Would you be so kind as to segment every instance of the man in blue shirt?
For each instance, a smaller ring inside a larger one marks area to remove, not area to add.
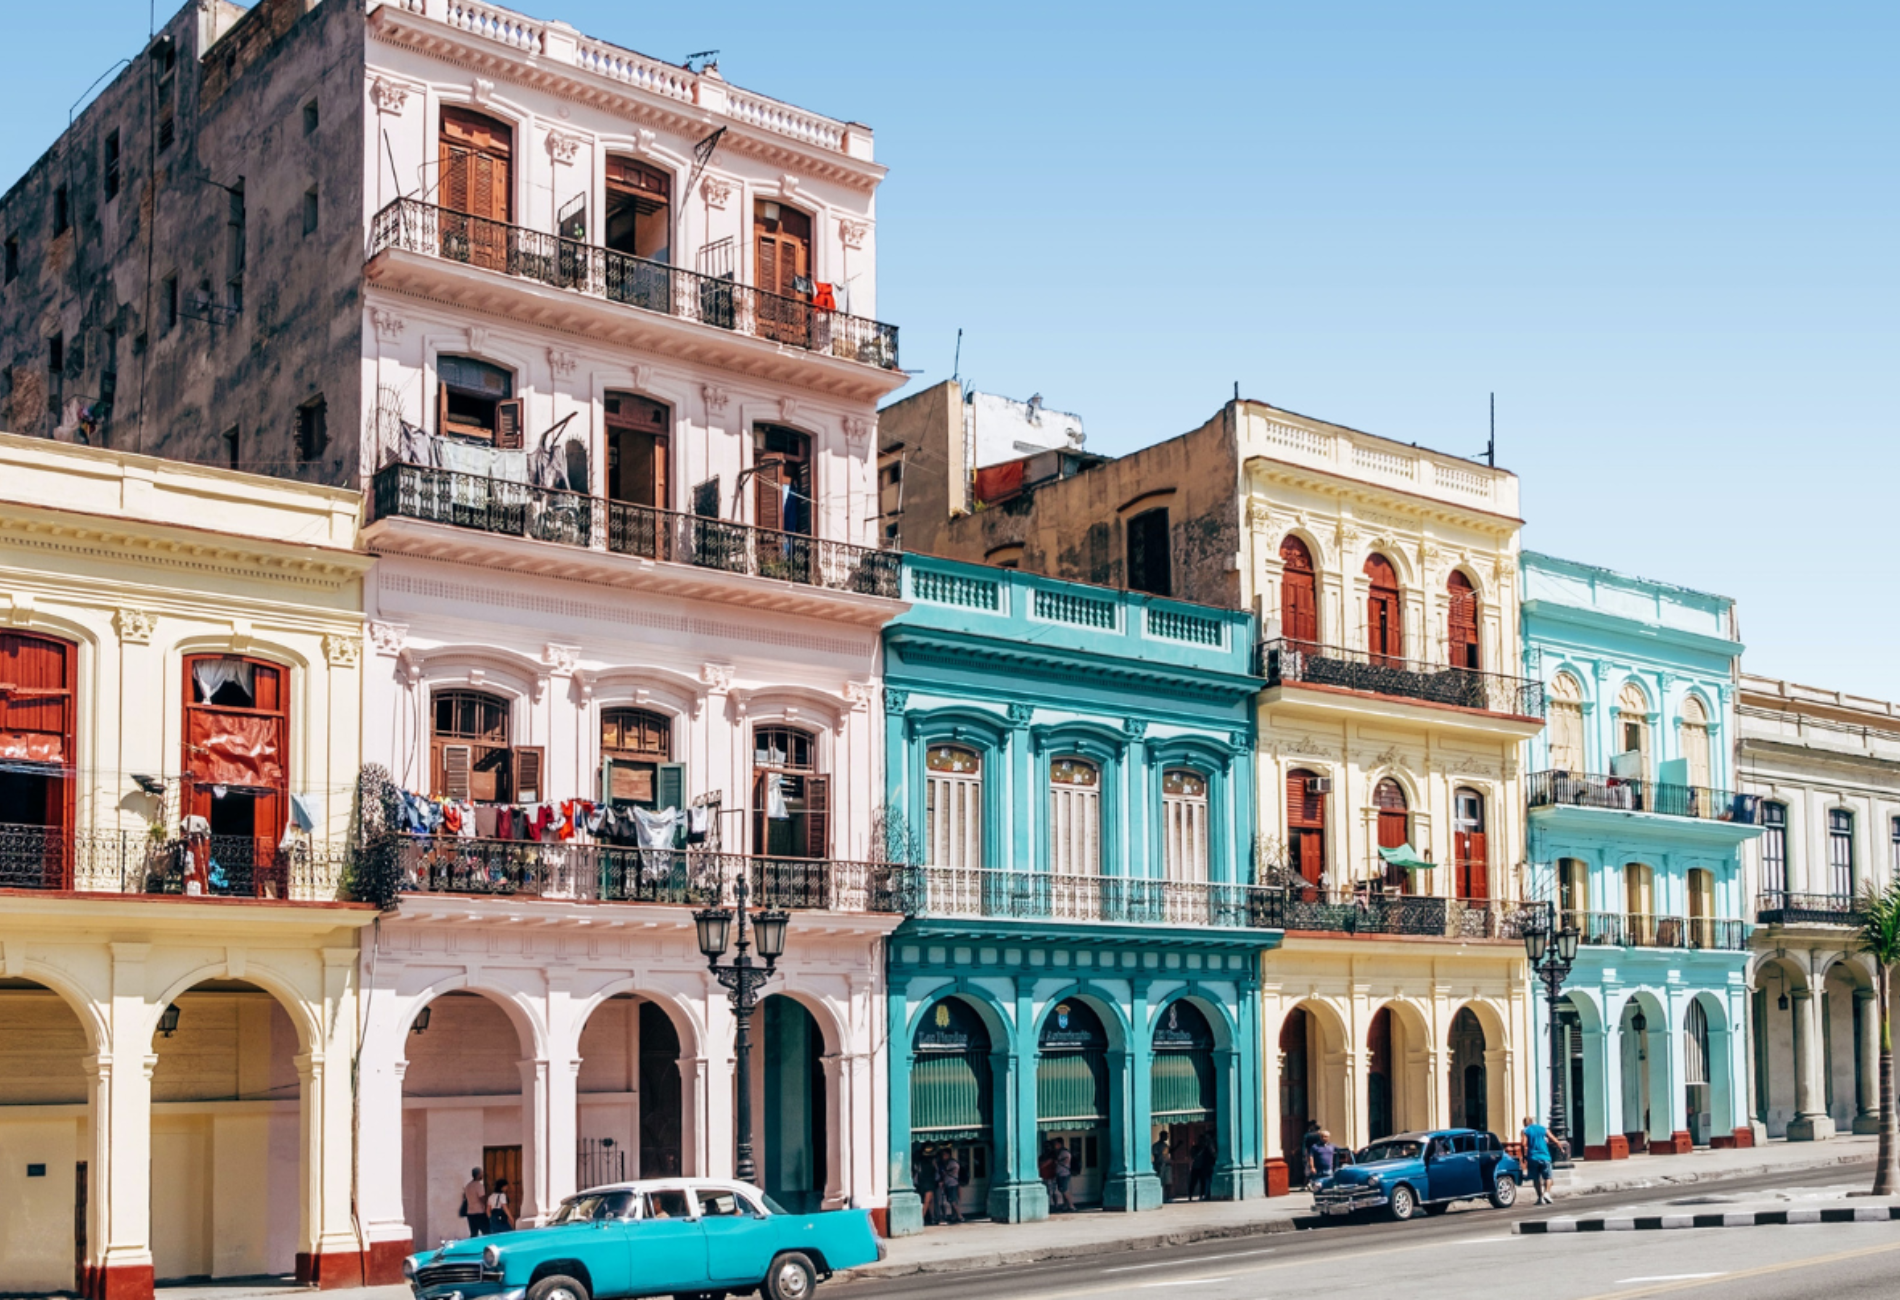
[[[1522,1136],[1525,1150],[1525,1163],[1536,1192],[1537,1204],[1552,1204],[1551,1187],[1553,1175],[1552,1139],[1546,1126],[1531,1119],[1524,1124]],[[1556,1139],[1561,1149],[1562,1139]]]

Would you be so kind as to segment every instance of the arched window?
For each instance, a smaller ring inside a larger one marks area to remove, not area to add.
[[[1164,875],[1169,881],[1204,882],[1209,879],[1208,790],[1206,777],[1191,768],[1167,768],[1163,774]]]
[[[186,657],[182,815],[202,818],[215,842],[197,865],[209,874],[201,883],[212,893],[282,896],[285,884],[274,876],[275,845],[289,817],[289,670],[258,659],[236,656],[203,655]]]
[[[1486,845],[1485,804],[1483,795],[1471,788],[1459,787],[1454,792],[1454,853],[1458,897],[1470,900],[1484,900],[1488,898],[1488,859]]]
[[[441,256],[500,271],[508,271],[511,241],[505,224],[512,221],[512,128],[498,120],[462,108],[443,107],[440,127],[437,202],[444,212],[440,222]]]
[[[1635,682],[1626,682],[1619,693],[1617,705],[1616,731],[1619,753],[1613,763],[1612,775],[1634,779],[1644,779],[1650,767],[1649,703],[1641,688]]]
[[[1377,813],[1377,842],[1380,849],[1407,847],[1410,841],[1409,808],[1403,788],[1395,779],[1388,777],[1380,780],[1375,786],[1373,800]],[[1410,875],[1407,868],[1386,864],[1386,885],[1410,892]]]
[[[1402,616],[1397,576],[1391,561],[1376,552],[1365,561],[1364,572],[1369,580],[1366,630],[1368,651],[1376,661],[1403,659]]]
[[[1551,682],[1548,723],[1549,765],[1550,770],[1572,774],[1587,772],[1581,686],[1569,672],[1559,672]]]
[[[1310,550],[1301,538],[1290,535],[1282,540],[1279,553],[1282,562],[1281,599],[1282,636],[1288,640],[1311,644],[1319,641],[1315,568]]]
[[[652,809],[677,808],[685,805],[684,765],[672,763],[672,722],[667,716],[638,708],[611,708],[601,711],[601,746],[603,798],[616,806],[634,806]]]
[[[511,747],[510,710],[507,700],[484,692],[457,689],[437,691],[433,696],[432,757],[432,792],[439,798],[485,802],[539,801],[541,794],[542,747]]]
[[[810,346],[813,320],[811,255],[813,224],[811,216],[776,201],[762,198],[755,200],[755,286],[761,291],[755,308],[760,336],[801,347]]]
[[[973,748],[939,743],[926,750],[926,863],[931,866],[972,870],[983,866],[982,820],[983,759]]]
[[[1776,801],[1764,801],[1761,806],[1761,822],[1763,829],[1760,841],[1762,869],[1762,891],[1769,895],[1785,895],[1788,889],[1788,831],[1787,805]]]
[[[1828,811],[1828,837],[1829,893],[1841,898],[1850,898],[1855,891],[1854,848],[1854,816],[1850,810],[1837,808]]]
[[[1683,701],[1679,721],[1679,734],[1682,755],[1686,761],[1689,786],[1706,788],[1712,784],[1710,731],[1707,712],[1697,695],[1688,695]]]
[[[1558,861],[1559,908],[1564,915],[1562,923],[1576,926],[1588,936],[1589,928],[1581,916],[1590,911],[1587,863],[1573,858],[1565,858]]]
[[[1481,668],[1479,640],[1479,600],[1470,580],[1464,572],[1454,569],[1447,578],[1448,603],[1447,624],[1448,662],[1454,667],[1475,670]]]
[[[1290,863],[1311,886],[1323,886],[1326,873],[1326,780],[1306,768],[1294,768],[1288,771],[1286,779],[1286,801]]]
[[[1714,878],[1711,871],[1701,868],[1691,868],[1687,874],[1687,907],[1690,933],[1689,946],[1700,949],[1714,948]]]
[[[1654,946],[1657,940],[1654,910],[1654,872],[1649,866],[1637,863],[1628,863],[1624,868],[1626,943],[1642,946]]]
[[[829,851],[829,777],[817,774],[817,745],[811,734],[792,727],[766,726],[754,729],[753,796],[754,852],[764,855],[805,858],[827,858]]]
[[[67,837],[73,826],[74,783],[69,774],[76,762],[74,700],[77,647],[69,642],[19,633],[0,633],[0,832],[22,850],[0,854],[0,886],[31,888],[67,888]]]
[[[1095,875],[1100,872],[1100,767],[1080,757],[1058,757],[1050,763],[1050,870],[1056,874]]]

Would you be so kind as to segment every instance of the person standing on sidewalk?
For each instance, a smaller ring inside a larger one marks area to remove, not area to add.
[[[1053,1180],[1056,1200],[1060,1202],[1063,1212],[1076,1212],[1076,1207],[1070,1192],[1070,1188],[1073,1169],[1073,1156],[1064,1138],[1055,1138],[1055,1149],[1053,1153]]]
[[[1532,1119],[1525,1123],[1522,1134],[1525,1153],[1525,1163],[1536,1193],[1537,1204],[1544,1205],[1553,1203],[1551,1188],[1553,1180],[1553,1160],[1550,1142],[1555,1140],[1561,1150],[1568,1151],[1560,1139],[1553,1139],[1544,1125]]]
[[[1302,1153],[1301,1169],[1303,1184],[1310,1184],[1315,1176],[1311,1149],[1321,1140],[1321,1129],[1317,1120],[1309,1120],[1306,1131],[1302,1138],[1301,1155]]]
[[[939,1215],[940,1221],[959,1224],[964,1222],[960,1206],[961,1168],[953,1146],[944,1146],[940,1154],[938,1195],[940,1210]]]
[[[1161,1199],[1164,1204],[1171,1200],[1173,1173],[1172,1155],[1167,1131],[1164,1129],[1152,1144],[1151,1155],[1153,1169],[1159,1183]]]
[[[936,1202],[938,1178],[935,1148],[930,1144],[924,1144],[914,1160],[914,1189],[921,1200],[923,1222],[928,1227],[936,1224]]]
[[[486,1235],[489,1230],[489,1217],[487,1207],[487,1190],[482,1170],[478,1168],[472,1168],[469,1181],[462,1190],[462,1212],[467,1224],[470,1236]]]
[[[1197,1194],[1203,1202],[1210,1198],[1214,1168],[1217,1160],[1217,1149],[1215,1139],[1211,1131],[1204,1131],[1194,1149],[1191,1160],[1188,1195],[1191,1201]]]

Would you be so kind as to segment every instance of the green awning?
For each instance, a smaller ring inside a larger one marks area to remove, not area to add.
[[[1420,857],[1409,843],[1390,848],[1380,847],[1378,851],[1381,857],[1389,864],[1413,872],[1433,869],[1434,864]]]
[[[1105,1054],[1099,1051],[1040,1052],[1036,1068],[1039,1125],[1046,1131],[1052,1128],[1087,1128],[1106,1123],[1108,1116],[1107,1068]]]
[[[913,1131],[975,1132],[989,1129],[989,1091],[984,1078],[988,1071],[988,1059],[962,1053],[920,1053],[913,1063],[911,1075],[911,1119]]]
[[[1205,1049],[1156,1051],[1151,1070],[1151,1114],[1156,1119],[1181,1121],[1206,1118],[1215,1109],[1215,1091],[1212,1053]]]

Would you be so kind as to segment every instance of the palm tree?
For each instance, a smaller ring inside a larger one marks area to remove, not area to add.
[[[1894,1060],[1890,1002],[1890,980],[1893,967],[1900,962],[1900,880],[1895,880],[1883,891],[1865,888],[1858,906],[1862,917],[1858,937],[1860,948],[1874,959],[1880,1030],[1879,1099],[1879,1138],[1873,1195],[1891,1195],[1900,1189],[1900,1167],[1896,1163],[1896,1132]]]

